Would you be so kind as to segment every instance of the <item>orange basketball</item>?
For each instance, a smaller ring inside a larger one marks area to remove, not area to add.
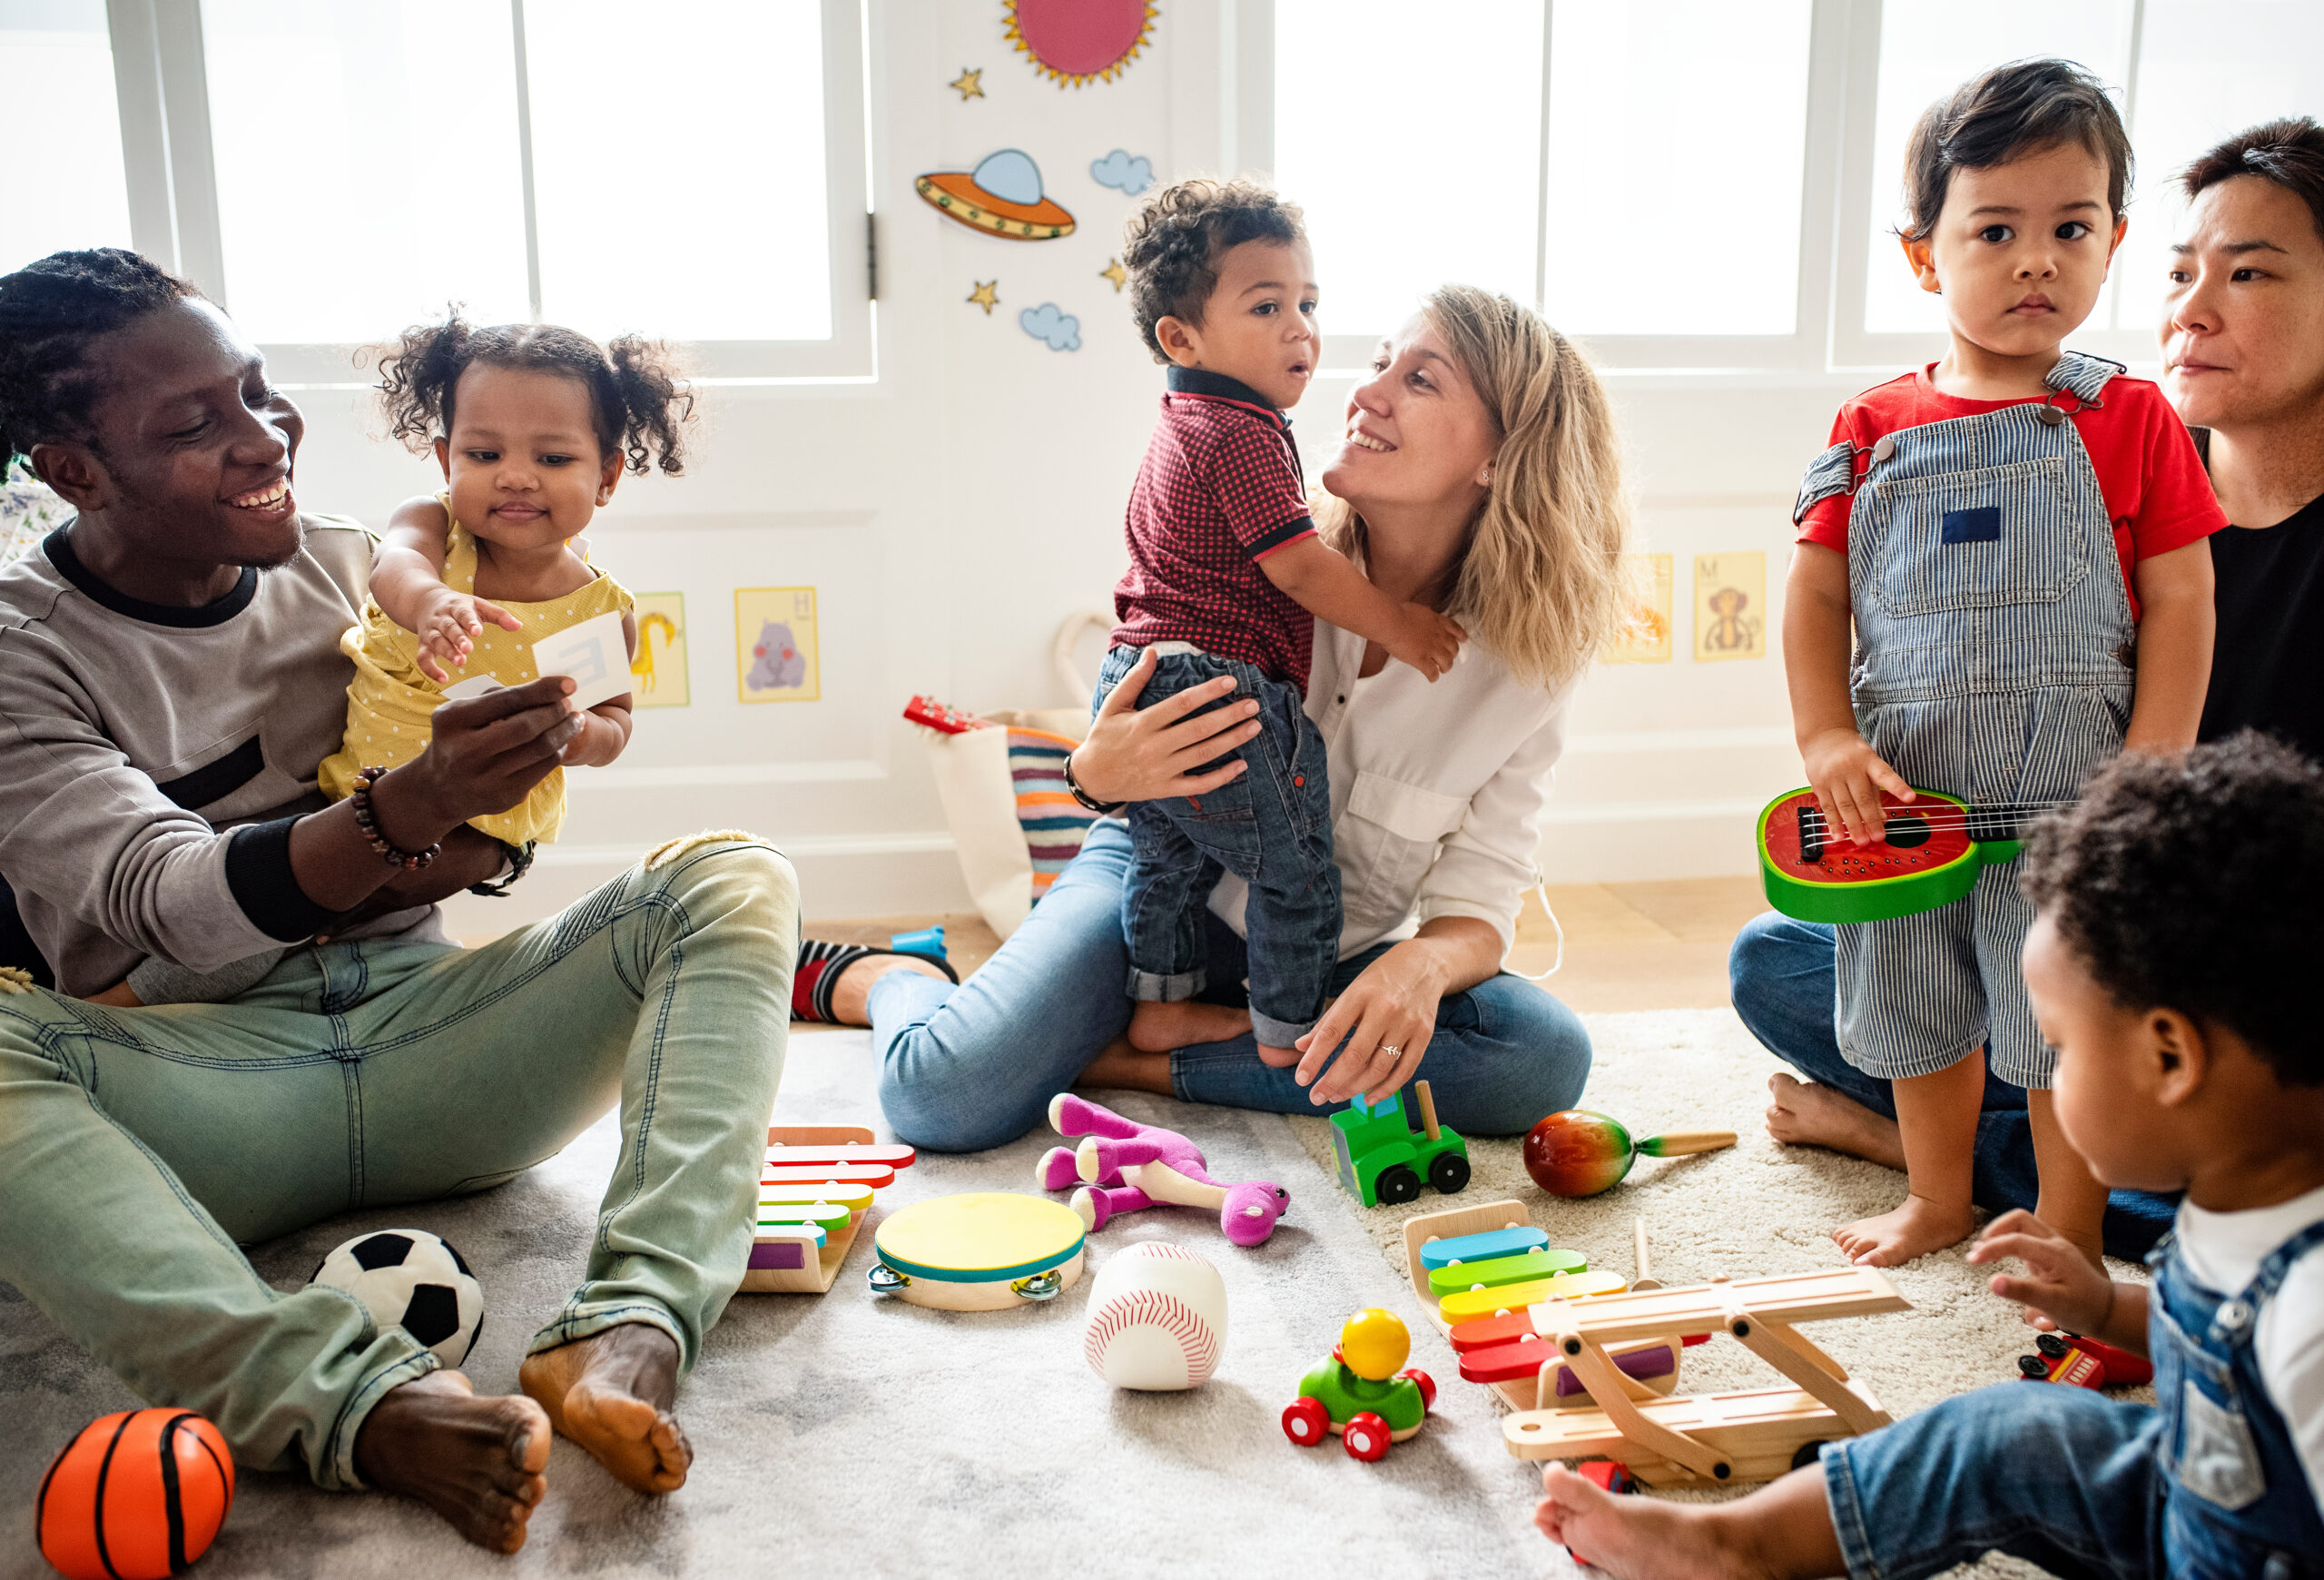
[[[41,1550],[50,1563],[71,1580],[155,1580],[180,1573],[206,1552],[227,1515],[234,1489],[234,1468],[223,1437],[209,1421],[191,1412],[169,1408],[149,1408],[103,1417],[83,1430],[53,1463],[41,1486],[35,1519]]]

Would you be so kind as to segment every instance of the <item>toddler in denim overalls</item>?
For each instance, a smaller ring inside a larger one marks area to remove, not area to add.
[[[1836,833],[1869,846],[1917,787],[1963,798],[1994,819],[1989,836],[2015,837],[2025,816],[2071,802],[2089,771],[2127,745],[2164,750],[2194,741],[2211,642],[2207,535],[2225,525],[2188,435],[2153,385],[2058,345],[2096,301],[2112,247],[2103,222],[2120,211],[2128,149],[2106,96],[2062,62],[2004,67],[1931,110],[1944,133],[1915,154],[1915,231],[1905,247],[1925,287],[1944,289],[1953,348],[1945,359],[1847,401],[1797,498],[1798,541],[1784,616],[1796,724],[1811,783]],[[2032,918],[2011,863],[1985,865],[1969,896],[1932,912],[1837,928],[1837,1039],[1850,1065],[1892,1081],[1911,1192],[1898,1209],[1834,1231],[1852,1259],[1893,1266],[1969,1233],[1974,1139],[1986,1073],[2028,1090],[2044,1217],[2096,1259],[2105,1198],[2062,1141],[2049,1099],[2052,1062],[2018,976],[2018,954]],[[2010,120],[2046,99],[2085,111],[2084,141],[2009,143]],[[1990,162],[1968,163],[1982,132]]]
[[[2063,1235],[2021,1210],[1997,1219],[1966,1259],[1997,1270],[1994,1291],[2025,1305],[2030,1320],[2148,1353],[2154,1364],[2153,1405],[2052,1382],[2009,1382],[1951,1398],[1876,1432],[1824,1445],[1818,1461],[1746,1499],[1709,1507],[1610,1497],[1563,1468],[1548,1472],[1536,1523],[1618,1575],[1741,1573],[1915,1579],[2001,1550],[2063,1577],[2319,1580],[2324,1567],[2324,1054],[2307,987],[2324,942],[2324,772],[2279,743],[2248,733],[2175,757],[2127,753],[2101,769],[2074,809],[2038,828],[2022,863],[2035,917],[2023,956],[2028,993],[2054,1044],[2058,1114],[2069,1140],[2105,1185],[2187,1191],[2173,1232],[2152,1257],[2153,1284],[2112,1283]]]

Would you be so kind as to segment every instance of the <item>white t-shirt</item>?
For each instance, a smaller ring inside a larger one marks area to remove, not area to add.
[[[1462,645],[1454,666],[1433,683],[1395,660],[1369,678],[1360,676],[1364,640],[1317,619],[1305,707],[1325,743],[1336,863],[1343,884],[1342,960],[1384,941],[1411,937],[1421,923],[1443,915],[1468,916],[1489,923],[1511,946],[1522,894],[1533,886],[1543,810],[1564,741],[1565,714],[1574,683],[1553,692],[1519,681],[1502,660],[1473,639]],[[1242,933],[1247,887],[1229,874],[1213,893],[1212,910]]]
[[[2257,1362],[2270,1401],[2290,1427],[2313,1496],[2324,1510],[2324,1244],[2294,1261],[2273,1298],[2262,1306],[2254,1340]],[[2324,1218],[2324,1187],[2276,1206],[2235,1212],[2213,1212],[2182,1201],[2176,1219],[2179,1245],[2189,1272],[2205,1288],[2230,1297],[2240,1294],[2257,1274],[2261,1259],[2295,1234]]]

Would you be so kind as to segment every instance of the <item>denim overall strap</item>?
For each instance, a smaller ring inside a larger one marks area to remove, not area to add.
[[[2131,709],[2132,621],[2106,502],[2076,426],[2113,375],[2111,365],[2068,355],[2051,370],[2054,394],[1886,433],[1870,449],[1850,507],[1847,560],[1856,641],[1849,683],[1857,726],[1869,745],[1910,784],[1990,806],[2063,802],[2076,795],[2089,769],[2120,749]],[[1853,1067],[1889,1081],[1935,1073],[1985,1046],[1992,1074],[2016,1086],[2047,1087],[2055,1059],[2040,1036],[2018,970],[2018,954],[2032,917],[2007,863],[1986,866],[1968,898],[1932,912],[1837,929],[1838,1041]]]
[[[1836,443],[1817,458],[1803,479],[1796,501],[1792,518],[1795,527],[1815,504],[1825,499],[1842,493],[1853,494],[1857,481],[1859,449],[1846,441]]]
[[[2289,1426],[2268,1395],[2254,1347],[2260,1315],[2295,1261],[2324,1242],[2324,1223],[2312,1224],[2271,1251],[2242,1292],[2228,1297],[2197,1284],[2174,1245],[2167,1250],[2151,1297],[2150,1326],[2157,1400],[2164,1426],[2158,1440],[2164,1479],[2163,1543],[2171,1575],[2198,1577],[2262,1576],[2266,1580],[2312,1580],[2324,1575],[2324,1520]]]

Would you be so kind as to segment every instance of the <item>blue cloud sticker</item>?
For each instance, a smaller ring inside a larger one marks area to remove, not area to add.
[[[1128,195],[1137,195],[1153,183],[1151,162],[1147,157],[1131,155],[1118,147],[1101,159],[1092,162],[1090,171],[1091,178],[1100,185],[1119,190]]]
[[[1080,346],[1078,318],[1063,312],[1054,302],[1045,302],[1037,308],[1023,310],[1019,315],[1020,326],[1026,333],[1045,342],[1052,351],[1077,351]]]

